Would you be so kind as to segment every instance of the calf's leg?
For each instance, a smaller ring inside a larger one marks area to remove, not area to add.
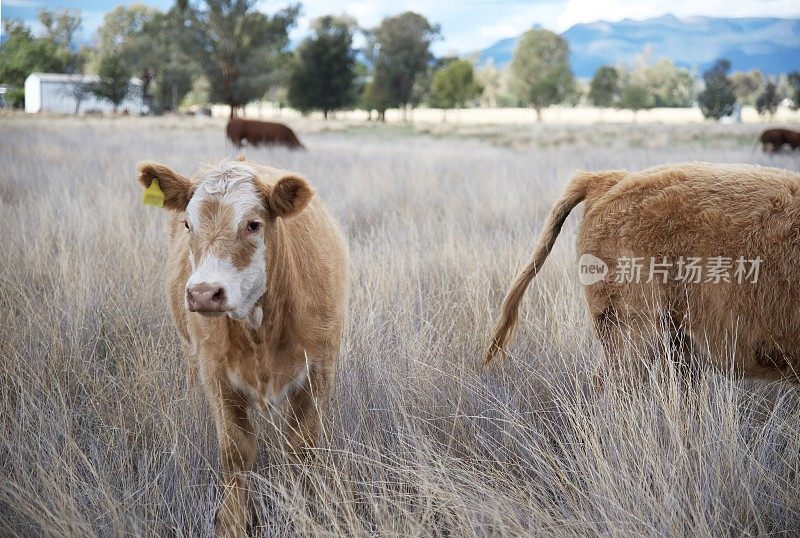
[[[223,478],[223,498],[222,503],[216,515],[216,531],[218,536],[234,537],[245,536],[246,523],[247,487],[245,473],[253,468],[256,452],[256,440],[252,425],[247,415],[247,401],[224,380],[213,378],[204,380],[204,388],[213,413],[217,433]]]
[[[332,378],[331,368],[327,365],[311,366],[308,378],[304,384],[289,396],[289,404],[287,412],[287,440],[289,450],[296,456],[300,457],[303,449],[312,448],[316,442],[320,425],[320,410],[328,403]]]

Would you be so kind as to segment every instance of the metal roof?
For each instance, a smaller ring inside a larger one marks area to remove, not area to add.
[[[99,75],[93,75],[72,74],[52,73],[46,73],[34,72],[29,76],[36,76],[41,82],[85,82],[90,83],[99,81]],[[139,78],[133,77],[130,80],[130,84],[137,85],[142,85],[142,82]]]

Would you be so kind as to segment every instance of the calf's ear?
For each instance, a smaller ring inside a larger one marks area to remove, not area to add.
[[[187,178],[175,172],[163,165],[148,161],[137,164],[138,176],[138,181],[145,189],[149,187],[154,179],[158,181],[158,185],[164,196],[164,207],[171,210],[178,211],[184,211],[186,208],[193,193],[194,187],[193,183]]]
[[[308,204],[314,195],[314,191],[307,181],[299,176],[287,175],[278,180],[269,190],[265,197],[268,210],[272,216],[286,218],[299,214]]]

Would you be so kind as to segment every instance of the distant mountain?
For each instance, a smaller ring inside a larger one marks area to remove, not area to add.
[[[731,61],[733,70],[759,69],[767,74],[778,74],[800,69],[800,19],[758,18],[730,18],[698,17],[678,18],[672,15],[665,15],[661,17],[639,21],[627,19],[617,22],[600,21],[574,25],[562,34],[570,43],[572,67],[577,77],[590,78],[599,66],[606,64],[630,63],[647,49],[653,59],[668,58],[678,65],[699,73],[718,58],[725,57]],[[479,65],[491,61],[499,67],[510,63],[519,38],[518,36],[501,40],[479,53]]]

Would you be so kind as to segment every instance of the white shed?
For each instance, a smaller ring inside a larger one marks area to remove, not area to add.
[[[47,112],[67,114],[73,114],[77,112],[113,112],[113,106],[109,101],[99,98],[90,92],[86,90],[87,86],[99,82],[99,77],[95,75],[37,73],[33,73],[27,77],[24,85],[25,103],[25,111],[30,113]],[[139,79],[131,78],[128,95],[118,108],[119,113],[126,110],[133,115],[138,115],[149,112],[142,99],[142,84]]]

